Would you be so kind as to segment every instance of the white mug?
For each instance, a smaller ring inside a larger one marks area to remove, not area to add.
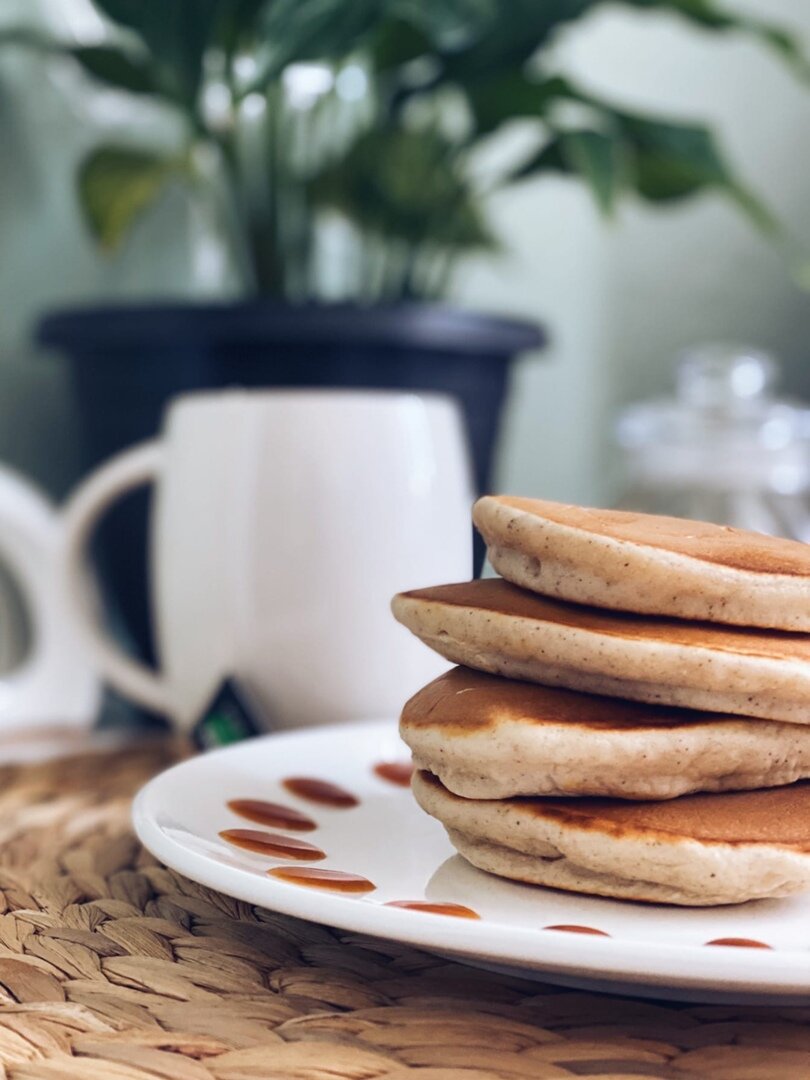
[[[394,592],[471,577],[471,474],[460,414],[452,401],[438,396],[376,391],[207,391],[178,398],[169,409],[161,439],[126,450],[89,477],[72,496],[65,510],[66,532],[63,567],[81,633],[108,683],[140,705],[168,715],[181,729],[189,729],[225,678],[235,677],[258,702],[274,728],[397,714],[407,697],[448,666],[392,620],[388,605]],[[92,531],[104,511],[125,492],[152,481],[157,489],[151,513],[150,565],[151,601],[161,671],[155,672],[124,654],[97,625],[87,596],[86,549]]]
[[[20,759],[24,747],[46,749],[89,730],[95,720],[100,700],[100,685],[95,671],[71,631],[67,600],[59,567],[63,528],[57,510],[39,489],[16,472],[0,465],[0,760]]]

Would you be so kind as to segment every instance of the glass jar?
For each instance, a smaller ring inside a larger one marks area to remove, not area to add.
[[[702,520],[810,541],[810,408],[797,401],[773,396],[780,368],[772,357],[756,349],[728,344],[698,346],[678,359],[676,371],[676,396],[632,404],[621,413],[615,433],[622,451],[626,486],[619,505],[623,508]]]

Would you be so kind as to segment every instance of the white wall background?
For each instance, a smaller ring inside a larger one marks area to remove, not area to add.
[[[572,182],[550,177],[499,197],[491,210],[511,255],[468,268],[459,284],[459,297],[467,304],[541,318],[554,339],[542,358],[528,358],[517,371],[498,471],[502,488],[586,502],[609,499],[612,489],[607,435],[617,404],[667,388],[672,354],[689,343],[716,338],[746,339],[775,349],[785,359],[790,387],[810,397],[810,296],[795,288],[783,258],[723,201],[711,196],[666,212],[627,205],[612,228],[599,221],[585,194]],[[80,74],[64,70],[54,83],[38,60],[4,55],[0,69],[0,455],[61,492],[71,471],[73,414],[59,362],[34,358],[25,343],[32,320],[43,307],[84,296],[189,291],[189,226],[179,202],[168,204],[142,228],[124,259],[100,261],[85,238],[69,182],[75,161],[95,132],[115,120],[115,94],[89,110]],[[769,53],[741,38],[701,34],[670,17],[631,14],[615,6],[569,33],[560,46],[561,60],[576,76],[625,103],[715,122],[732,160],[810,253],[810,87],[800,87]],[[801,32],[810,51],[810,5],[796,0],[748,0],[744,7]],[[3,0],[0,25],[23,11],[29,19],[62,20],[81,11],[82,0]],[[175,236],[155,264],[153,237]]]

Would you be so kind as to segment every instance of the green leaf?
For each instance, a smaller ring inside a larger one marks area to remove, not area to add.
[[[563,144],[561,136],[556,136],[543,145],[541,149],[534,154],[508,177],[508,183],[530,178],[546,172],[572,173],[572,165],[563,152]]]
[[[482,136],[490,133],[503,123],[520,118],[545,118],[551,105],[563,98],[572,99],[575,94],[572,86],[561,77],[554,77],[541,81],[533,79],[518,70],[510,70],[493,77],[470,83],[466,88],[467,98],[475,120],[476,136]]]
[[[40,51],[50,51],[60,49],[60,44],[57,40],[28,27],[8,26],[0,29],[0,47],[6,46],[19,47]]]
[[[253,48],[260,33],[263,11],[273,0],[220,0],[215,23],[217,44],[222,47],[228,57],[232,56],[240,49],[249,49]]]
[[[94,0],[97,7],[112,21],[136,33],[150,53],[161,73],[161,82],[166,93],[191,113],[196,111],[197,99],[202,81],[206,51],[216,42],[223,0]]]
[[[804,80],[810,80],[810,60],[798,41],[787,32],[777,28],[758,23],[754,28],[748,26],[781,55],[794,70],[797,75]],[[748,20],[749,25],[752,20]]]
[[[566,24],[579,18],[596,4],[598,0],[509,0],[498,5],[498,17],[479,39],[462,50],[445,57],[448,77],[463,86],[513,70],[519,70]]]
[[[27,28],[10,28],[0,32],[0,47],[6,45],[19,46],[42,53],[71,55],[93,77],[114,87],[136,93],[149,93],[158,92],[155,70],[147,59],[115,46],[105,45],[76,46]]]
[[[778,225],[760,201],[739,182],[725,160],[710,130],[702,125],[674,123],[617,112],[615,116],[620,136],[631,162],[633,186],[641,197],[652,202],[666,202],[681,199],[708,190],[715,190],[729,197],[764,231],[778,232]]]
[[[423,31],[398,18],[385,19],[373,32],[370,44],[371,65],[374,71],[384,73],[408,63],[428,53],[432,54],[432,48],[429,40]]]
[[[141,33],[152,23],[152,17],[148,9],[155,6],[140,0],[94,0],[94,5],[110,20],[136,32]]]
[[[731,198],[762,231],[778,233],[779,225],[759,200],[738,181],[724,159],[710,131],[701,125],[683,124],[637,116],[611,109],[581,95],[592,107],[601,109],[602,130],[558,131],[544,146],[509,177],[510,181],[525,179],[551,171],[580,176],[587,184],[603,212],[610,213],[623,191],[633,190],[645,200],[655,203],[669,203],[712,190]]]
[[[121,48],[115,45],[98,45],[78,46],[26,28],[14,28],[0,31],[0,49],[5,45],[18,46],[40,53],[73,57],[90,76],[107,85],[130,93],[172,96],[165,93],[159,68],[143,45],[139,51]]]
[[[607,216],[612,214],[627,182],[627,171],[620,142],[610,135],[594,130],[560,131],[542,147],[540,151],[521,167],[513,179],[523,179],[550,171],[579,176],[586,182],[601,212]]]
[[[561,136],[561,153],[566,161],[587,183],[600,210],[607,216],[612,214],[622,187],[623,173],[621,157],[616,141],[609,136],[597,131],[584,130],[567,132]]]
[[[497,19],[496,0],[442,0],[438,2],[418,0],[310,0],[276,0],[266,8],[262,27],[269,48],[264,73],[265,81],[276,77],[286,64],[303,61],[342,57],[364,43],[372,51],[380,51],[389,67],[392,54],[403,53],[402,63],[412,58],[420,40],[428,44],[432,52],[457,49],[481,37]],[[404,29],[404,40],[394,41],[390,35],[400,29]]]
[[[102,249],[112,252],[120,246],[137,218],[156,201],[170,178],[182,171],[179,160],[146,151],[117,146],[105,146],[92,151],[80,165],[78,180],[80,203],[92,232]]]
[[[458,250],[492,246],[493,239],[483,220],[477,198],[467,183],[451,145],[436,131],[410,131],[394,127],[370,130],[360,136],[342,159],[325,168],[311,181],[310,192],[316,204],[337,209],[362,229],[388,240],[399,240],[414,244],[432,244]]]
[[[87,72],[97,79],[113,87],[130,92],[147,94],[159,92],[159,88],[154,70],[148,62],[130,55],[116,47],[99,45],[73,48],[71,53]]]
[[[616,112],[620,135],[633,152],[637,191],[645,198],[662,201],[684,197],[708,186],[721,186],[729,182],[730,174],[709,130],[701,125],[679,124]]]
[[[267,45],[267,53],[260,82],[265,83],[276,78],[289,63],[343,56],[353,50],[363,35],[379,22],[381,0],[352,0],[351,4],[343,0],[275,0],[266,10],[262,29]]]
[[[668,202],[688,197],[705,190],[715,189],[730,197],[763,231],[778,232],[778,225],[760,201],[738,181],[721,152],[710,130],[704,125],[640,116],[616,109],[566,81],[558,80],[544,105],[561,98],[587,105],[593,114],[596,128],[588,132],[555,131],[555,137],[511,176],[520,179],[548,170],[577,173],[587,181],[600,206],[607,211],[622,187],[631,187],[643,198],[652,202]]]
[[[421,30],[432,44],[440,50],[456,51],[483,37],[498,19],[498,7],[495,0],[427,0],[387,0],[387,14],[392,15]]]

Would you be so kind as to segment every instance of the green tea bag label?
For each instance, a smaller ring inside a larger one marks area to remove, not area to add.
[[[205,750],[238,742],[256,736],[272,726],[260,715],[256,704],[232,676],[223,682],[192,729],[192,739],[200,749]]]

